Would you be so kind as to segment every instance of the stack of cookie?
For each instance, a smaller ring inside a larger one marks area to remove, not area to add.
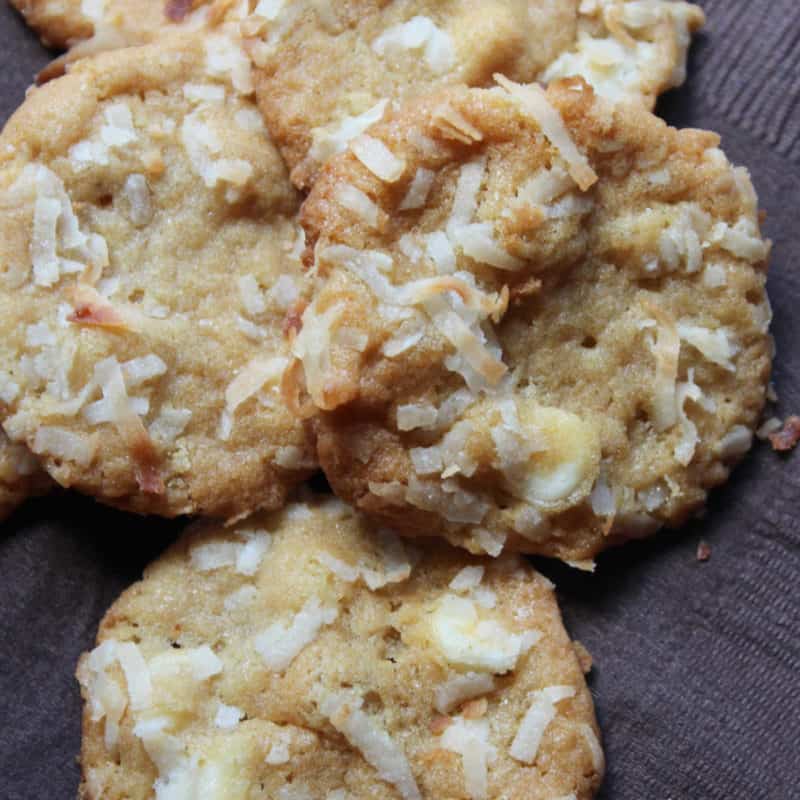
[[[520,554],[544,554],[590,570],[602,549],[689,519],[748,450],[765,401],[772,356],[765,279],[769,247],[760,234],[757,199],[746,170],[729,164],[714,133],[669,128],[649,111],[659,93],[683,82],[690,35],[704,20],[698,7],[671,0],[437,0],[141,2],[15,2],[47,43],[70,48],[47,71],[0,136],[0,405],[6,437],[0,444],[0,510],[56,482],[133,513],[203,517],[114,604],[77,671],[85,701],[81,796],[89,800],[451,798],[590,799],[601,783],[605,760],[584,674],[592,660],[564,631],[551,585]],[[320,468],[338,499],[304,486]]]

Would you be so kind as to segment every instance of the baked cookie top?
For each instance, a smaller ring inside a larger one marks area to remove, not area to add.
[[[771,361],[770,310],[764,287],[769,247],[759,233],[756,196],[746,170],[730,166],[714,133],[675,130],[636,104],[614,106],[596,96],[580,78],[556,83],[545,92],[538,85],[519,86],[500,77],[504,87],[486,90],[455,88],[418,100],[371,128],[324,168],[301,213],[319,291],[304,315],[284,389],[297,413],[317,416],[319,458],[336,493],[362,510],[411,535],[443,534],[453,542],[480,552],[487,536],[499,545],[580,562],[615,542],[677,524],[702,507],[708,489],[726,479],[733,464],[747,451],[764,401]]]
[[[465,0],[353,0],[330,7],[314,2],[262,3],[246,25],[253,38],[249,46],[256,65],[258,98],[274,138],[291,169],[294,182],[303,189],[310,186],[322,162],[345,147],[348,140],[382,117],[391,102],[404,100],[434,86],[456,83],[484,86],[498,70],[522,81],[533,78],[575,40],[577,0],[555,3],[544,0],[492,0],[478,4]]]
[[[433,542],[423,556],[408,549],[391,532],[374,529],[339,501],[308,500],[271,516],[261,514],[232,528],[197,526],[146,570],[144,579],[124,593],[102,621],[96,649],[82,658],[77,671],[85,701],[82,756],[84,800],[143,800],[154,797],[242,800],[246,798],[512,798],[536,800],[591,797],[602,779],[603,759],[591,699],[573,647],[563,627],[551,584],[517,557],[477,558]]]
[[[205,23],[213,9],[222,5],[221,0],[137,0],[133,3],[126,0],[10,0],[11,4],[22,14],[26,21],[40,36],[45,45],[63,49],[75,47],[83,54],[147,43],[179,28],[199,28]]]
[[[652,105],[658,92],[680,82],[691,32],[703,22],[702,12],[694,6],[663,0],[643,2],[580,2],[576,0],[494,0],[477,4],[468,0],[354,0],[331,7],[317,2],[265,2],[257,4],[253,15],[243,25],[257,69],[259,102],[274,138],[292,170],[292,177],[298,187],[309,188],[322,162],[346,147],[348,141],[383,116],[390,102],[401,102],[444,84],[490,85],[495,71],[522,82],[578,71],[612,94],[641,98]]]
[[[165,515],[197,513],[230,518],[282,504],[287,491],[314,469],[313,445],[303,427],[285,408],[278,393],[279,378],[290,354],[284,328],[306,288],[299,257],[303,237],[295,221],[299,200],[253,102],[249,62],[236,41],[220,34],[122,50],[79,62],[70,74],[33,91],[0,136],[0,360],[8,390],[2,397],[4,425],[11,440],[29,445],[57,481],[126,509]]]
[[[659,95],[683,84],[686,78],[688,48],[692,37],[705,23],[705,15],[699,6],[678,0],[582,0],[578,8],[576,37],[572,45],[558,56],[538,77],[544,84],[560,78],[580,76],[590,83],[597,93],[613,101],[639,99],[652,110]]]
[[[0,428],[0,521],[4,520],[23,502],[30,497],[44,493],[52,486],[52,481],[41,468],[37,459],[24,445],[12,444]]]

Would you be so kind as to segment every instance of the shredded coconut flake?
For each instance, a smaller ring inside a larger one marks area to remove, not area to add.
[[[422,481],[412,475],[405,493],[405,499],[413,505],[424,510],[434,512],[451,522],[467,524],[480,524],[489,510],[489,503],[478,495],[462,489],[455,483],[448,480],[442,481]]]
[[[238,573],[250,576],[255,574],[264,556],[271,546],[272,538],[270,534],[263,530],[251,530],[241,529],[236,532],[241,541],[213,541],[193,547],[190,553],[190,561],[193,567],[202,572],[211,571],[225,567],[233,566]]]
[[[735,372],[736,368],[732,360],[739,350],[732,342],[732,334],[727,328],[719,328],[715,330],[681,321],[677,325],[677,330],[681,339],[699,351],[706,359],[728,371]]]
[[[240,709],[236,707],[226,705],[220,702],[214,720],[215,727],[225,730],[229,730],[235,728],[244,717],[245,713]]]
[[[206,68],[209,75],[216,77],[229,78],[235,89],[243,95],[249,95],[254,91],[254,87],[251,69],[251,62],[242,47],[240,42],[230,36],[221,34],[207,34],[205,38],[206,56]]]
[[[201,106],[184,118],[181,129],[181,139],[195,173],[200,177],[208,188],[213,188],[220,182],[231,184],[231,188],[240,188],[245,186],[255,172],[251,163],[240,159],[227,159],[218,157],[223,149],[219,135],[205,120],[205,108]],[[225,194],[228,201],[236,200],[236,192]]]
[[[30,250],[34,281],[37,285],[49,287],[57,283],[63,274],[81,272],[87,265],[98,271],[108,264],[108,251],[105,239],[97,234],[86,234],[82,232],[63,182],[54,172],[42,165],[28,164],[11,189],[12,194],[20,191],[23,196],[29,196],[32,191],[34,211]]]
[[[352,566],[334,556],[325,550],[315,553],[315,557],[318,562],[324,566],[337,577],[348,583],[353,583],[357,581],[361,573],[360,568]]]
[[[435,709],[441,713],[448,713],[468,700],[485,695],[493,691],[495,687],[495,681],[493,676],[485,673],[468,672],[463,675],[459,675],[438,686],[435,692]]]
[[[428,428],[436,424],[438,413],[436,407],[428,403],[418,403],[398,406],[396,414],[398,430],[403,431],[409,431],[421,428]]]
[[[151,221],[154,213],[150,191],[145,176],[140,174],[133,174],[128,176],[123,187],[122,196],[128,204],[129,210],[129,218],[135,227],[143,227]]]
[[[222,85],[187,83],[182,88],[183,96],[192,103],[222,103],[225,101],[226,93],[225,89]]]
[[[454,244],[460,247],[465,255],[480,263],[486,264],[502,270],[511,271],[518,271],[526,266],[526,261],[510,254],[499,245],[494,238],[492,227],[489,223],[474,223],[458,226],[452,231],[452,239]]]
[[[608,483],[602,470],[597,479],[590,496],[590,503],[594,514],[601,517],[613,517],[616,512],[616,501],[613,490]]]
[[[494,558],[498,557],[502,553],[507,536],[503,533],[494,532],[484,529],[479,529],[474,530],[474,535],[478,545],[483,552]]]
[[[723,438],[716,447],[720,457],[724,459],[735,459],[743,456],[751,449],[753,440],[753,432],[748,428],[741,425],[737,425],[732,428]]]
[[[686,402],[690,400],[698,406],[709,413],[715,413],[716,405],[710,398],[706,398],[699,386],[694,382],[694,370],[689,368],[687,381],[679,383],[676,390],[676,406],[682,432],[681,438],[675,448],[674,454],[679,463],[686,466],[692,461],[699,438],[696,425],[689,417],[685,408]]]
[[[535,763],[543,735],[550,724],[555,718],[557,713],[557,704],[562,701],[574,697],[576,692],[574,686],[552,686],[533,693],[533,700],[520,725],[509,751],[510,755],[519,762],[526,764],[531,764]]]
[[[334,155],[344,151],[347,147],[350,141],[357,137],[382,118],[389,100],[385,98],[361,115],[347,117],[340,122],[312,130],[312,146],[309,153],[313,159],[320,162],[324,162]]]
[[[218,434],[222,440],[227,440],[230,436],[234,416],[238,408],[249,399],[256,395],[266,384],[279,382],[289,362],[285,357],[256,357],[248,363],[226,389],[225,397],[226,403]]]
[[[228,611],[232,611],[248,607],[254,602],[258,594],[256,587],[251,585],[246,585],[227,596],[224,601],[224,608]]]
[[[401,747],[371,718],[361,710],[363,702],[360,698],[352,698],[342,693],[328,695],[320,705],[320,711],[330,719],[332,725],[347,738],[351,745],[360,751],[366,760],[377,772],[381,779],[394,786],[404,800],[421,800],[421,795],[415,780],[409,763]]]
[[[308,600],[301,611],[296,614],[288,627],[281,623],[274,623],[254,639],[255,648],[270,669],[277,672],[281,672],[287,669],[291,663],[304,649],[316,639],[321,629],[334,621],[338,615],[338,609],[322,607],[317,597]]]
[[[252,316],[256,316],[262,313],[266,310],[266,302],[260,287],[254,275],[249,274],[239,277],[237,283],[242,304],[247,313]]]
[[[425,236],[425,245],[427,254],[436,267],[438,273],[442,275],[455,273],[457,266],[457,260],[455,250],[451,241],[447,234],[443,231],[436,231]]]
[[[549,102],[543,89],[536,83],[524,85],[518,84],[497,73],[494,77],[497,82],[524,110],[533,119],[550,142],[556,148],[567,163],[569,173],[582,191],[586,191],[597,182],[598,178],[586,157],[578,149],[571,137],[559,113]]]
[[[591,755],[594,769],[597,773],[603,773],[605,766],[605,757],[597,735],[592,727],[587,723],[580,723],[580,729]]]
[[[357,159],[371,172],[382,181],[389,183],[393,183],[399,180],[405,170],[405,161],[396,157],[381,140],[364,134],[351,141],[350,147]]]
[[[381,210],[364,192],[349,184],[338,184],[335,190],[335,199],[343,207],[351,211],[363,222],[374,229],[379,227],[381,216]]]
[[[401,202],[399,209],[401,211],[412,210],[423,208],[426,203],[435,179],[435,172],[424,168],[418,168],[406,194]]]
[[[291,735],[288,731],[282,730],[277,733],[276,739],[271,744],[270,750],[265,759],[266,763],[272,765],[279,765],[288,763],[291,758],[290,745],[291,747]]]
[[[94,459],[97,451],[98,443],[95,437],[87,437],[75,434],[66,429],[53,426],[42,426],[37,429],[31,449],[36,455],[46,455],[72,462],[83,468],[90,466]]]
[[[408,21],[389,28],[372,42],[372,50],[380,56],[395,56],[399,52],[424,49],[424,59],[435,74],[443,74],[455,66],[455,50],[453,42],[449,34],[437,27],[429,17],[416,16]]]
[[[191,420],[192,414],[191,409],[179,409],[167,404],[161,407],[158,415],[148,428],[150,436],[155,440],[167,444],[173,444],[183,433]]]
[[[676,388],[680,350],[680,338],[674,319],[667,313],[653,306],[648,306],[648,310],[658,321],[656,338],[652,345],[652,349],[656,362],[656,371],[653,383],[654,397],[654,422],[657,430],[664,431],[674,426],[677,420]]]
[[[733,227],[723,222],[717,223],[712,229],[708,239],[709,244],[715,244],[737,257],[752,263],[759,263],[765,260],[769,254],[770,248],[769,243],[764,241],[759,234],[755,222],[743,216]]]
[[[467,592],[478,587],[483,579],[485,568],[481,566],[464,567],[452,580],[448,586],[455,592]]]
[[[496,757],[497,751],[490,741],[488,719],[468,720],[461,717],[455,717],[445,730],[440,740],[440,746],[461,755],[466,790],[471,800],[488,800],[488,766]]]
[[[155,354],[150,354],[143,357],[133,359],[126,362],[121,365],[123,375],[127,388],[135,388],[155,378],[166,374],[168,368],[166,364],[160,357]]]

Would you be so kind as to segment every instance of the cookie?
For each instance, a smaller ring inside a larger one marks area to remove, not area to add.
[[[576,0],[556,4],[543,0],[493,0],[476,5],[468,0],[423,1],[391,0],[356,0],[336,8],[325,8],[319,3],[269,3],[246,24],[254,35],[250,50],[257,67],[258,100],[274,138],[292,171],[292,179],[300,188],[310,187],[321,163],[346,146],[348,140],[382,117],[390,102],[403,99],[437,85],[460,82],[472,85],[486,84],[497,70],[521,80],[532,78],[574,40]],[[258,28],[258,20],[263,19],[263,31]]]
[[[37,32],[46,46],[64,49],[77,46],[84,53],[146,43],[158,38],[166,31],[177,26],[198,27],[205,23],[212,0],[138,0],[135,4],[122,0],[10,0],[11,4],[24,16],[26,23]]]
[[[516,556],[478,559],[434,541],[423,555],[407,550],[391,532],[374,529],[341,502],[308,500],[271,516],[262,514],[232,528],[196,527],[146,570],[144,579],[124,593],[102,621],[96,649],[82,658],[77,671],[84,699],[81,796],[86,800],[165,798],[431,798],[591,798],[601,780],[604,761],[591,700],[574,648],[563,628],[552,585]]]
[[[24,446],[12,444],[0,429],[0,521],[5,519],[23,502],[30,497],[45,493],[53,484],[41,468],[36,458]]]
[[[490,85],[495,71],[524,83],[572,67],[611,91],[653,101],[657,92],[677,82],[684,67],[689,34],[703,19],[697,7],[669,1],[620,3],[537,0],[495,0],[478,4],[465,0],[426,2],[419,0],[358,0],[332,8],[313,2],[260,3],[242,29],[251,37],[250,51],[258,68],[258,98],[271,132],[292,170],[292,178],[300,188],[309,188],[322,162],[347,146],[347,142],[383,116],[390,102],[403,101],[445,84]]]
[[[260,508],[279,508],[288,490],[315,470],[313,444],[305,427],[284,408],[277,385],[290,353],[285,329],[307,289],[299,257],[303,237],[295,220],[300,201],[253,102],[249,63],[235,40],[214,35],[116,51],[79,62],[70,74],[33,91],[0,136],[0,362],[18,391],[3,399],[4,427],[12,441],[27,444],[57,481],[124,509],[170,516],[194,513],[233,518]]]
[[[709,489],[721,483],[748,449],[765,399],[772,354],[765,280],[769,245],[760,236],[756,196],[746,170],[730,166],[714,133],[674,130],[638,105],[609,105],[579,78],[554,84],[545,93],[538,85],[520,86],[499,77],[505,89],[452,89],[419,100],[376,125],[324,168],[300,214],[319,287],[293,346],[295,360],[286,373],[284,393],[298,414],[316,417],[320,462],[338,496],[408,535],[439,534],[478,553],[487,539],[523,551],[582,561],[615,543],[677,525],[701,509]]]
[[[688,49],[693,35],[705,24],[705,14],[698,6],[679,0],[621,0],[585,0],[579,5],[576,37],[572,46],[564,51],[538,76],[545,84],[560,78],[580,76],[590,83],[597,93],[613,101],[637,99],[652,110],[659,95],[668,90],[682,85],[686,79]]]

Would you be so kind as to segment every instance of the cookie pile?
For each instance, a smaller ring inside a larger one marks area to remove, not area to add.
[[[760,234],[757,199],[746,169],[731,166],[712,132],[672,129],[650,112],[659,93],[683,83],[690,35],[704,23],[698,7],[671,0],[463,0],[235,1],[14,0],[45,42],[68,50],[50,66],[0,136],[0,446],[0,513],[56,482],[133,513],[199,518],[110,609],[77,672],[84,698],[81,796],[89,800],[432,798],[584,800],[597,792],[605,769],[599,731],[584,677],[592,658],[566,635],[551,585],[520,554],[552,556],[585,570],[605,548],[685,522],[747,452],[763,408],[773,356],[765,282],[769,245]],[[305,482],[321,469],[336,497],[310,491]]]

